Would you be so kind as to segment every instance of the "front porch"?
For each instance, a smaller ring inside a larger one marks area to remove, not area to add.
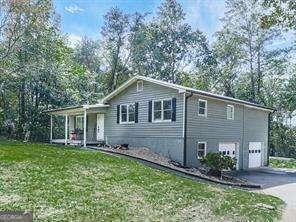
[[[53,110],[47,111],[50,115],[50,143],[81,146],[93,145],[104,144],[105,142],[104,129],[105,115],[108,105],[101,104],[97,104],[91,106],[87,105],[76,107],[72,107],[60,109]],[[54,122],[54,116],[62,116],[64,119],[64,136],[62,139],[60,135],[55,139],[53,130]]]
[[[65,139],[54,139],[50,142],[53,144],[61,144],[72,145],[81,146],[85,143],[84,142],[83,140],[78,140],[68,139],[66,142]],[[86,140],[86,145],[98,145],[103,144],[106,142],[103,140],[96,140],[94,141]]]

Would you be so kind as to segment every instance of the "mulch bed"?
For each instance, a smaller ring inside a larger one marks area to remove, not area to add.
[[[161,155],[154,152],[147,148],[143,147],[129,147],[125,144],[122,145],[91,147],[92,148],[104,151],[106,152],[120,154],[138,159],[146,161],[174,170],[184,173],[188,175],[193,176],[213,182],[231,186],[236,186],[250,188],[261,188],[261,186],[256,184],[251,184],[244,180],[233,176],[228,172],[223,172],[221,178],[216,177],[206,174],[207,170],[203,168],[184,168],[181,164]]]

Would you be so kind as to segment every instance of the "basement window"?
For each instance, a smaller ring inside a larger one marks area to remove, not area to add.
[[[206,154],[206,147],[207,143],[205,142],[198,142],[197,149],[197,157],[198,159],[202,159]]]

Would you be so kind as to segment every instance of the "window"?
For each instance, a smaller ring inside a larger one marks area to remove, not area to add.
[[[128,122],[134,122],[135,120],[135,105],[133,104],[129,105],[128,106]]]
[[[75,125],[76,123],[75,128],[76,129],[82,130],[83,129],[84,121],[83,122],[84,117],[82,116],[76,116],[76,122]]]
[[[207,114],[207,101],[205,100],[199,99],[198,102],[198,116],[205,116],[206,118]]]
[[[135,121],[135,105],[133,104],[129,104],[127,105],[120,105],[120,123],[134,123]]]
[[[143,91],[143,81],[137,81],[137,92]]]
[[[227,105],[227,119],[233,120],[234,118],[234,106],[232,105]]]
[[[154,101],[153,104],[153,121],[157,122],[158,121],[171,121],[172,117],[172,100],[170,99],[171,100]]]
[[[197,153],[197,157],[198,159],[202,159],[206,154],[206,142],[198,142]]]

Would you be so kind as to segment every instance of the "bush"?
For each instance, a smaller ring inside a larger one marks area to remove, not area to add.
[[[209,174],[210,173],[211,175],[220,176],[221,176],[221,172],[224,170],[231,170],[235,169],[236,161],[235,159],[225,155],[223,155],[219,153],[208,153],[201,161],[202,164],[210,168]]]

